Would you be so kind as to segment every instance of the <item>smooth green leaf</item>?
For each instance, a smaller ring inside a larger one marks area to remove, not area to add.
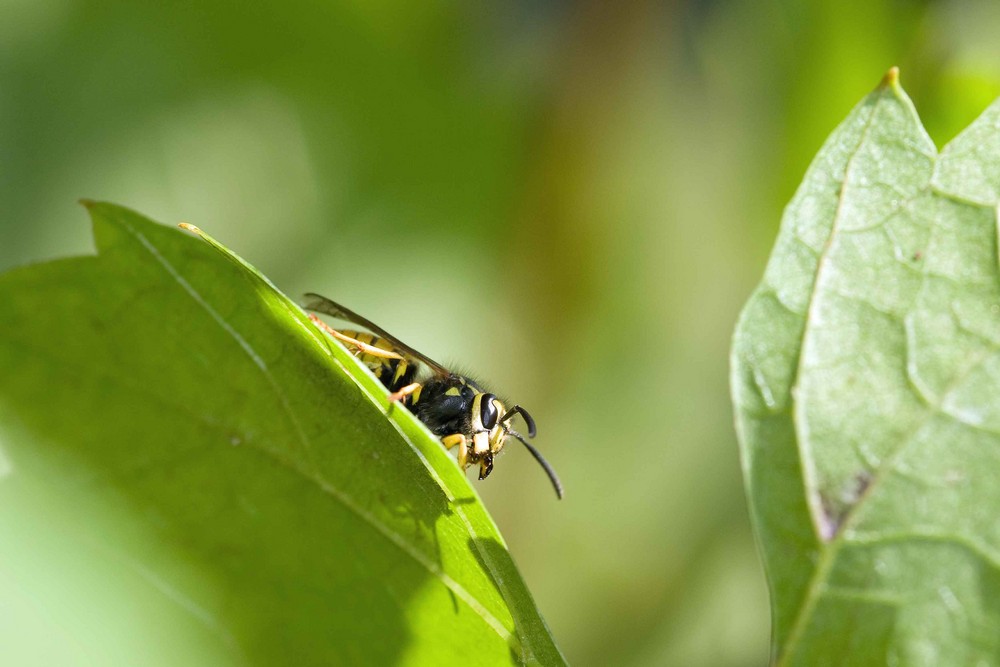
[[[880,86],[857,106],[823,146],[786,211],[766,275],[744,310],[734,338],[732,384],[748,497],[771,588],[774,660],[781,665],[985,665],[1000,662],[1000,338],[997,208],[1000,179],[1000,104],[995,104],[938,155],[892,70]]]
[[[21,657],[19,664],[458,664],[563,663],[490,517],[441,443],[404,409],[387,405],[383,388],[354,358],[310,323],[301,310],[247,264],[218,244],[154,223],[118,206],[89,203],[98,254],[25,267],[0,276],[0,629],[4,655]]]

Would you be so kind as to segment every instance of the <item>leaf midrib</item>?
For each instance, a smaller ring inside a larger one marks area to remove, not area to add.
[[[820,560],[807,586],[805,598],[800,605],[780,658],[775,662],[780,667],[786,664],[792,657],[821,594],[820,590],[840,548],[841,529],[831,542],[824,542],[819,522],[822,511],[816,492],[815,465],[808,439],[803,437],[801,402],[797,397],[803,370],[804,351],[814,318],[813,310],[817,302],[818,288],[833,241],[838,232],[848,182],[855,160],[868,138],[879,106],[886,95],[884,90],[874,101],[858,142],[847,161],[838,194],[837,206],[828,236],[818,260],[804,322],[794,380],[790,392],[793,404],[792,417],[799,452],[804,491],[815,538],[820,546]]]

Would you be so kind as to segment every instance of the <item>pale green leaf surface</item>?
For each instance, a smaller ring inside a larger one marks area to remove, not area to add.
[[[89,204],[99,254],[25,267],[0,276],[0,600],[0,644],[23,664],[562,664],[562,660],[491,518],[439,441],[403,408],[388,408],[383,387],[355,359],[314,327],[299,309],[249,266],[217,244],[109,204]]]
[[[765,276],[743,312],[734,337],[732,383],[749,503],[772,590],[773,658],[781,665],[851,664],[948,665],[1000,663],[1000,327],[996,208],[1000,184],[1000,106],[994,105],[938,155],[892,71],[882,85],[857,106],[823,146],[786,211]]]

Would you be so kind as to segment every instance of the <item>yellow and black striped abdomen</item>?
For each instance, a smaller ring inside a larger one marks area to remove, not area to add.
[[[392,392],[396,391],[412,383],[418,369],[417,362],[403,354],[404,359],[388,358],[362,352],[357,357],[367,365],[381,382]],[[384,339],[367,332],[362,332],[354,330],[338,329],[339,333],[370,346],[383,350],[400,353],[393,345]]]

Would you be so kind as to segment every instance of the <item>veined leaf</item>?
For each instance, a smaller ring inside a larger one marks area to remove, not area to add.
[[[98,254],[25,267],[0,276],[0,637],[5,657],[19,664],[457,664],[564,663],[489,515],[441,444],[406,409],[388,406],[382,386],[349,354],[309,322],[304,313],[256,271],[220,245],[152,222],[120,206],[89,203]]]
[[[734,338],[732,384],[748,497],[772,593],[773,658],[780,665],[982,665],[1000,663],[1000,396],[1000,275],[998,271],[997,210],[1000,176],[1000,105],[995,104],[939,154],[923,128],[893,69],[880,86],[857,106],[823,146],[786,211],[766,275],[744,310]]]

